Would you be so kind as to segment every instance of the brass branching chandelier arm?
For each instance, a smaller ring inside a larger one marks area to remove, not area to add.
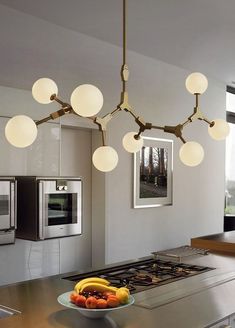
[[[50,116],[44,118],[35,122],[35,123],[38,127],[39,125],[47,122],[52,119],[51,114],[50,115]]]
[[[196,101],[193,114],[189,116],[187,120],[183,123],[175,126],[157,126],[150,123],[146,123],[143,118],[142,118],[135,113],[129,102],[128,92],[126,90],[126,84],[128,80],[129,76],[129,70],[126,61],[126,0],[123,0],[123,64],[121,70],[121,77],[123,84],[123,88],[121,94],[121,101],[117,108],[111,112],[102,117],[97,116],[93,117],[87,117],[95,123],[98,127],[102,134],[102,143],[104,147],[106,144],[106,138],[107,126],[111,119],[123,110],[127,112],[134,117],[135,121],[139,127],[139,130],[134,137],[137,141],[139,139],[142,133],[146,130],[156,129],[164,131],[165,133],[169,133],[173,134],[178,138],[184,143],[187,141],[183,138],[182,133],[184,127],[195,120],[199,119],[204,121],[212,127],[214,125],[214,121],[210,121],[204,116],[199,107],[199,93],[195,93]],[[72,113],[79,116],[73,109],[71,105],[62,101],[54,94],[49,98],[55,101],[62,105],[61,109],[51,114],[47,117],[41,120],[36,122],[36,125],[39,125],[48,121],[52,119],[53,120],[64,115],[68,113]]]
[[[107,140],[106,133],[107,135],[106,131],[102,130],[101,132],[102,136],[102,144],[103,146],[107,146]]]
[[[165,133],[169,133],[173,134],[177,137],[184,143],[186,143],[186,142],[182,135],[183,125],[181,124],[179,124],[175,126],[166,126],[162,127],[160,126],[156,126],[152,125],[152,128],[155,129],[163,130]]]
[[[178,138],[184,143],[186,143],[186,140],[183,138],[182,133],[183,128],[182,124],[179,124],[175,126],[164,126],[164,132],[173,134]]]
[[[205,121],[207,123],[212,127],[214,126],[214,121],[210,121],[204,116],[199,107],[199,93],[195,93],[196,101],[193,114],[192,115],[188,117],[188,119],[183,125],[185,126],[186,124],[191,122],[197,119]]]
[[[88,84],[84,84],[77,87],[71,94],[71,104],[65,103],[57,97],[58,91],[57,85],[53,80],[46,78],[41,78],[35,82],[32,89],[33,96],[38,103],[47,104],[55,100],[60,106],[59,110],[42,119],[35,122],[29,117],[22,115],[18,115],[10,119],[6,127],[5,134],[8,140],[12,145],[22,148],[31,145],[37,137],[38,126],[50,120],[54,120],[67,114],[74,114],[80,117],[85,117],[97,125],[102,136],[102,146],[97,148],[92,157],[93,164],[99,170],[105,172],[111,171],[116,167],[118,160],[118,155],[116,151],[113,147],[107,145],[106,137],[108,124],[120,111],[124,111],[131,115],[137,124],[138,131],[134,132],[128,132],[123,139],[123,147],[129,152],[138,152],[143,146],[143,139],[140,135],[147,130],[156,129],[168,133],[173,134],[183,142],[179,154],[183,163],[190,166],[196,166],[202,161],[204,154],[203,148],[199,143],[192,141],[186,142],[182,134],[184,128],[189,124],[197,120],[205,121],[209,127],[208,131],[211,137],[217,140],[221,140],[225,139],[229,132],[229,126],[224,120],[218,119],[211,121],[204,116],[199,107],[199,96],[206,91],[208,84],[207,78],[203,74],[196,72],[189,75],[186,80],[186,88],[191,94],[195,96],[195,106],[192,113],[185,121],[174,126],[160,126],[147,122],[135,112],[129,102],[129,96],[127,90],[127,85],[129,77],[129,69],[127,63],[127,15],[126,4],[127,0],[122,0],[123,8],[123,56],[120,74],[121,78],[122,88],[120,98],[120,102],[113,111],[101,117],[96,116],[103,106],[103,96],[100,90],[95,86]],[[24,129],[26,125],[29,129]]]
[[[70,104],[64,102],[59,99],[56,95],[57,94],[53,94],[50,96],[50,100],[53,100],[57,102],[61,105],[62,105],[62,108],[59,110],[50,114],[49,116],[40,120],[36,121],[36,124],[37,126],[50,120],[54,120],[66,114],[74,112]]]
[[[143,118],[137,115],[132,108],[129,103],[129,97],[126,88],[129,77],[129,70],[126,61],[127,40],[126,33],[127,35],[126,20],[126,0],[123,0],[123,62],[121,68],[121,75],[122,85],[121,100],[119,104],[116,109],[102,117],[97,116],[95,117],[87,117],[90,119],[97,125],[102,134],[102,143],[104,147],[106,144],[106,136],[107,126],[111,119],[115,116],[121,111],[126,111],[132,116],[139,127],[139,130],[134,137],[137,141],[145,130],[158,129],[164,131],[164,132],[173,134],[177,137],[181,139],[184,144],[186,142],[182,136],[182,130],[185,125],[193,121],[194,119],[202,117],[198,107],[198,95],[196,95],[196,106],[194,112],[188,119],[184,124],[179,124],[175,126],[160,126],[152,125],[152,123],[146,123]],[[53,113],[49,116],[41,120],[36,122],[37,125],[62,116],[68,113],[73,113],[79,116],[73,109],[71,105],[63,102],[54,94],[49,98],[55,101],[62,105],[62,108],[56,112]]]

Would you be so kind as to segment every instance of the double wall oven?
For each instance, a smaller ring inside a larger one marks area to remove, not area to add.
[[[16,210],[15,206],[16,202],[16,183],[14,177],[8,177],[0,177],[0,245],[5,244],[10,244],[15,242],[16,217]]]
[[[17,226],[16,237],[19,238],[31,240],[41,240],[51,238],[64,237],[74,235],[82,234],[82,182],[80,178],[62,177],[49,177],[21,176],[16,178],[17,182],[17,220],[18,224]]]

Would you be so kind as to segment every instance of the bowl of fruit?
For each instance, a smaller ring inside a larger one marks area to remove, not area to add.
[[[134,303],[134,299],[132,295],[130,295],[129,289],[125,287],[118,288],[110,285],[109,281],[105,279],[97,277],[89,277],[91,278],[86,278],[78,282],[75,286],[74,290],[65,293],[60,295],[57,299],[60,304],[66,307],[74,309],[79,311],[83,315],[89,318],[102,318],[108,313],[115,310],[122,309],[131,305]]]

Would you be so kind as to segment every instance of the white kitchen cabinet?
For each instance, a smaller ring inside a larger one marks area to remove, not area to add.
[[[55,123],[47,123],[41,126],[38,130],[38,135],[36,140],[31,146],[24,148],[18,148],[9,144],[4,135],[5,126],[9,119],[7,118],[0,117],[0,132],[2,133],[0,139],[1,159],[5,159],[0,161],[0,169],[1,175],[7,175],[11,176],[20,175],[52,176],[58,176],[60,172],[60,125]]]
[[[16,239],[16,243],[12,245],[5,245],[0,247],[0,286],[30,279],[34,279],[57,274],[79,270],[84,270],[91,267],[91,253],[92,249],[91,240],[91,164],[91,131],[83,129],[74,129],[63,127],[60,133],[60,125],[53,123],[47,123],[39,127],[38,137],[34,144],[27,149],[17,149],[9,144],[3,134],[0,140],[1,157],[0,166],[0,171],[2,175],[36,175],[57,176],[60,174],[66,176],[81,176],[83,181],[83,191],[84,195],[83,212],[84,218],[82,235],[58,239],[47,240],[38,242]],[[5,125],[9,119],[0,117],[0,131],[4,132]]]

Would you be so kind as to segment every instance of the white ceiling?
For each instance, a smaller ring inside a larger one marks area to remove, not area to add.
[[[235,0],[127,0],[128,8],[128,48],[141,54],[193,71],[201,71],[213,78],[231,84],[235,79]],[[33,0],[0,0],[0,6],[4,11],[4,15],[0,16],[0,34],[2,42],[0,54],[1,66],[0,83],[11,86],[11,78],[13,73],[22,79],[29,80],[31,65],[35,64],[23,59],[30,49],[32,58],[37,52],[42,51],[42,47],[49,47],[53,53],[53,43],[50,33],[48,34],[40,28],[43,35],[43,44],[40,44],[40,31],[36,30],[41,26],[32,16],[39,18],[54,24],[55,31],[60,26],[69,30],[72,38],[74,32],[80,32],[116,45],[121,45],[122,39],[122,0]],[[19,11],[29,15],[27,22],[27,30],[34,31],[35,37],[33,41],[28,38],[22,41],[22,34],[19,35],[18,24],[27,15],[19,16]],[[68,59],[68,51],[66,39],[61,39],[60,56]],[[28,88],[28,83],[18,83],[13,86]],[[48,57],[48,66],[53,70],[53,59]],[[75,60],[75,54],[70,60]],[[17,70],[15,62],[18,62]]]

